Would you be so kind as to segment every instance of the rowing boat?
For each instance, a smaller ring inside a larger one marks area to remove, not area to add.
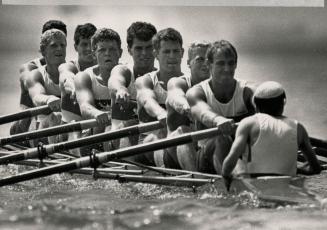
[[[0,163],[10,163],[27,165],[38,167],[41,165],[46,167],[39,168],[6,178],[0,179],[0,186],[4,186],[21,182],[58,173],[66,172],[91,175],[95,178],[100,178],[114,180],[121,182],[138,182],[174,186],[179,186],[190,187],[194,189],[198,187],[211,185],[221,191],[224,190],[224,183],[222,177],[218,175],[200,173],[180,170],[151,167],[131,162],[121,162],[121,158],[150,151],[192,142],[214,135],[219,135],[219,128],[214,128],[190,133],[149,143],[108,152],[100,153],[80,158],[71,157],[65,151],[69,149],[100,142],[106,141],[161,128],[160,122],[153,122],[126,128],[120,130],[92,136],[74,141],[48,145],[42,147],[42,152],[39,148],[29,149],[24,148],[16,144],[10,144],[14,138],[9,137],[1,138]],[[282,176],[265,176],[267,177],[247,178],[234,178],[230,191],[233,194],[238,194],[242,192],[247,191],[252,193],[262,200],[280,203],[309,203],[318,204],[319,202],[316,196],[307,190],[305,186],[303,177],[298,177],[294,178]],[[327,142],[316,138],[310,138],[315,147],[322,165],[327,163]],[[80,123],[76,126],[68,126],[76,130],[82,129],[86,126]],[[87,127],[96,125],[94,119],[86,122]],[[57,132],[64,129],[55,128],[49,132],[52,133]],[[299,154],[299,163],[305,160],[303,155]],[[17,140],[21,141],[23,136],[21,135]],[[68,128],[64,131],[69,131],[72,129]],[[34,133],[34,138],[39,136]],[[39,160],[31,159],[33,158],[40,158]]]

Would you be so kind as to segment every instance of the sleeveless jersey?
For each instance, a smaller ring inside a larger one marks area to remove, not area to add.
[[[279,174],[292,176],[296,176],[297,164],[297,152],[298,148],[297,137],[297,121],[289,119],[285,117],[278,119],[267,114],[259,113],[255,115],[259,123],[260,131],[258,138],[255,143],[251,146],[249,155],[241,158],[245,166],[246,173],[266,173]]]
[[[39,71],[42,75],[44,82],[44,87],[47,95],[52,95],[56,96],[60,98],[61,94],[60,87],[59,89],[59,84],[55,84],[51,79],[48,72],[46,70],[46,66],[41,66],[40,68],[39,66]]]
[[[94,72],[94,69],[98,66],[92,66],[94,67],[90,67],[85,70],[84,71],[89,74],[92,84],[92,90],[94,98],[95,106],[97,109],[111,113],[111,98],[110,94],[109,89],[107,86],[103,85],[97,80],[97,76]]]
[[[71,98],[69,94],[64,94],[64,95],[61,100],[62,117],[62,121],[63,121],[66,123],[73,121],[73,120],[78,121],[82,120],[80,109],[78,103],[72,99]],[[76,67],[78,72],[80,72],[81,71],[80,66],[78,60],[71,60],[70,62]]]
[[[212,108],[214,112],[221,116],[228,118],[232,118],[240,116],[245,114],[249,112],[245,104],[243,96],[244,89],[246,85],[246,81],[235,79],[236,81],[236,85],[233,96],[230,101],[226,103],[222,103],[217,100],[214,95],[211,88],[209,83],[210,79],[205,80],[199,83],[199,86],[201,86],[205,94],[207,104]],[[201,146],[206,144],[207,139],[203,139],[205,140],[200,140],[199,143]],[[198,124],[197,126],[203,126],[202,124]]]

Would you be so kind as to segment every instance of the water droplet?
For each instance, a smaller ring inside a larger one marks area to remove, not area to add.
[[[151,223],[150,219],[144,219],[143,223],[146,225],[150,224]]]
[[[32,205],[28,205],[28,210],[33,210],[33,206]]]
[[[157,216],[160,215],[161,211],[157,209],[156,208],[153,212],[153,215]]]

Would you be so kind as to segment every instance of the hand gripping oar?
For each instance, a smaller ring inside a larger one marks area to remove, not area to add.
[[[4,186],[32,179],[48,176],[53,174],[65,172],[91,166],[95,168],[99,165],[106,162],[139,154],[146,152],[170,147],[184,144],[189,143],[203,139],[208,138],[221,134],[219,127],[183,134],[176,137],[172,137],[148,143],[146,143],[117,150],[109,152],[105,152],[90,156],[86,157],[79,158],[70,162],[59,164],[30,171],[17,175],[10,177],[4,178],[0,180],[0,186]]]
[[[80,131],[84,129],[92,128],[98,125],[96,119],[89,119],[91,120],[86,120],[60,125],[43,129],[22,133],[0,138],[0,146],[1,146],[12,143],[34,139],[44,137],[65,133],[76,131]]]
[[[47,104],[43,106],[41,106],[24,110],[19,112],[5,115],[0,116],[0,125],[14,121],[24,119],[24,118],[36,116],[40,114],[50,114],[52,111]]]
[[[82,138],[75,140],[58,143],[40,146],[35,148],[24,150],[20,152],[5,156],[0,157],[0,164],[6,164],[28,159],[33,158],[38,158],[42,159],[48,155],[53,154],[53,153],[76,148],[102,142],[125,137],[130,135],[134,135],[163,128],[163,125],[158,121],[153,121],[155,122],[150,122],[123,128],[122,129],[94,135],[87,137]]]

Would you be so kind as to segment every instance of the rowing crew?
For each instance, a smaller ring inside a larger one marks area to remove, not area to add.
[[[104,143],[102,150],[110,150],[142,143],[152,142],[161,138],[177,136],[191,131],[219,126],[221,135],[193,143],[168,148],[131,157],[134,161],[150,165],[210,173],[223,174],[227,179],[233,173],[270,174],[296,175],[297,149],[302,150],[309,163],[308,167],[302,168],[302,173],[311,174],[320,172],[320,166],[310,144],[306,130],[301,124],[282,115],[286,97],[285,92],[281,85],[275,82],[265,82],[256,89],[246,81],[234,77],[238,59],[237,51],[229,41],[221,40],[211,44],[204,42],[196,42],[191,45],[188,52],[188,64],[191,70],[184,74],[180,66],[184,53],[182,35],[171,27],[157,32],[155,27],[149,23],[135,22],[127,30],[128,51],[133,59],[133,65],[118,64],[122,53],[120,36],[116,31],[106,28],[96,30],[95,26],[89,23],[75,28],[75,48],[78,53],[77,61],[65,62],[66,50],[66,27],[62,22],[54,21],[56,26],[45,30],[41,37],[40,48],[43,58],[34,66],[30,64],[21,73],[22,99],[28,99],[29,103],[24,106],[38,106],[46,104],[55,112],[47,116],[43,115],[33,119],[29,128],[41,128],[75,120],[95,118],[99,126],[92,129],[91,134],[102,132],[109,129],[116,130],[127,126],[159,119],[164,128],[138,136],[124,138],[117,142]],[[154,68],[154,59],[158,59],[159,69]],[[62,136],[57,140],[49,140],[49,142],[61,141],[67,138]],[[11,130],[12,134],[16,132],[15,128],[22,126],[17,125]],[[241,121],[235,135],[237,121]]]

